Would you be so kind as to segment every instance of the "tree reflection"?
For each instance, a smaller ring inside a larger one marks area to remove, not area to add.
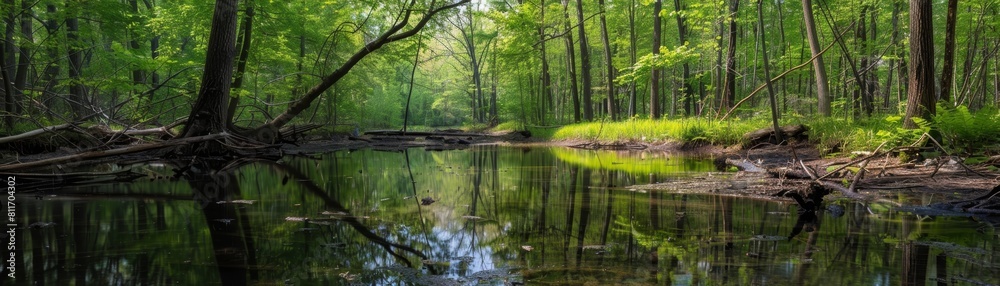
[[[418,284],[447,283],[474,284],[482,277],[535,284],[597,284],[764,285],[769,283],[852,285],[919,283],[935,278],[955,281],[991,271],[997,256],[993,233],[975,233],[976,222],[960,219],[922,219],[877,205],[846,204],[846,216],[836,218],[821,211],[787,215],[788,203],[627,187],[651,181],[694,180],[671,173],[630,172],[622,165],[602,168],[562,160],[544,149],[525,150],[492,146],[433,153],[413,149],[402,152],[347,151],[324,155],[322,160],[288,158],[280,162],[254,161],[220,164],[201,163],[177,179],[68,189],[39,200],[26,198],[23,215],[25,242],[23,283],[52,285],[211,284],[278,284],[288,281],[298,284]],[[419,205],[420,199],[429,196],[438,201],[428,206]],[[984,277],[981,284],[1000,283],[994,277]],[[968,249],[948,250],[950,244]]]

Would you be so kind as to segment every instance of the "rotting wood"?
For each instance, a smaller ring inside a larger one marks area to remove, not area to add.
[[[62,124],[53,126],[44,127],[16,135],[9,136],[0,138],[0,144],[18,141],[27,139],[47,133],[54,132],[66,129],[77,128],[76,124],[71,123]]]

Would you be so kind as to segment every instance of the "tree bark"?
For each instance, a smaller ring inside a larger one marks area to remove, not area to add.
[[[577,26],[580,50],[580,58],[582,91],[583,117],[585,121],[592,121],[594,116],[593,98],[590,55],[590,50],[585,31],[585,21],[583,11],[583,0],[577,0],[576,13],[578,25]]]
[[[912,129],[919,127],[911,118],[920,117],[929,121],[935,113],[935,101],[933,57],[934,56],[932,14],[932,0],[910,0],[910,36],[909,87],[904,124],[904,128]]]
[[[802,0],[804,20],[808,40],[812,56],[817,58],[813,62],[816,83],[818,104],[818,111],[823,116],[829,116],[832,114],[831,105],[831,101],[827,84],[828,82],[824,63],[821,56],[817,57],[820,53],[821,47],[819,43],[812,8],[811,0]]]
[[[940,88],[940,94],[939,98],[941,101],[950,102],[952,99],[951,93],[954,77],[955,43],[957,4],[958,0],[948,0],[946,27],[943,66]]]
[[[650,118],[655,119],[659,119],[661,116],[659,99],[660,69],[654,66],[650,70]],[[652,50],[652,54],[654,58],[660,55],[661,37],[661,18],[660,14],[662,9],[662,0],[657,0],[654,2],[653,19]]]
[[[232,83],[233,63],[236,52],[236,39],[238,0],[216,0],[211,30],[208,42],[205,67],[197,99],[191,111],[184,129],[179,136],[182,138],[199,136],[216,133],[221,133],[227,130],[227,101]]]

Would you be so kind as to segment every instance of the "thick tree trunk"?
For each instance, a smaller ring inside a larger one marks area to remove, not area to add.
[[[583,13],[583,0],[577,0],[576,11],[578,25],[577,26],[580,50],[580,58],[582,91],[583,117],[585,121],[592,121],[594,115],[593,97],[590,56],[590,49],[587,41],[587,37],[585,31],[585,21]]]
[[[613,120],[617,119],[617,109],[615,100],[614,81],[614,66],[612,60],[612,54],[608,32],[607,30],[605,2],[604,0],[597,0],[601,10],[601,12],[599,17],[601,29],[601,38],[604,49],[604,57],[607,79],[605,89],[606,87],[607,96],[606,103],[607,115]]]
[[[236,52],[236,39],[238,0],[216,0],[211,31],[208,42],[205,67],[197,100],[192,109],[180,138],[199,136],[216,133],[223,133],[226,129],[227,105],[232,82],[233,64]]]
[[[812,56],[817,58],[813,62],[817,90],[818,108],[819,113],[823,116],[829,116],[832,114],[830,97],[826,72],[822,57],[815,57],[820,54],[821,47],[818,40],[818,33],[816,30],[813,14],[811,0],[802,0],[804,20],[808,40]]]
[[[910,0],[910,38],[909,87],[904,124],[904,128],[915,128],[919,126],[911,119],[916,116],[929,121],[935,113],[935,99],[933,58],[934,54],[932,19],[932,0]]]
[[[661,116],[660,105],[659,101],[660,69],[654,66],[650,70],[650,118],[655,119],[659,119]],[[662,9],[662,0],[656,0],[654,3],[653,18],[652,51],[654,58],[660,54],[661,38],[661,18],[660,13]]]
[[[943,66],[940,88],[940,94],[939,98],[941,101],[950,102],[952,99],[951,93],[954,76],[955,41],[957,5],[958,0],[948,0],[946,27]]]

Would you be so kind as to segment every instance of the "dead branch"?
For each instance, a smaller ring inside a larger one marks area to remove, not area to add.
[[[44,127],[16,135],[9,136],[0,138],[0,144],[22,140],[28,139],[37,136],[47,133],[54,132],[66,129],[76,128],[76,124],[72,123],[66,123],[66,124]]]

